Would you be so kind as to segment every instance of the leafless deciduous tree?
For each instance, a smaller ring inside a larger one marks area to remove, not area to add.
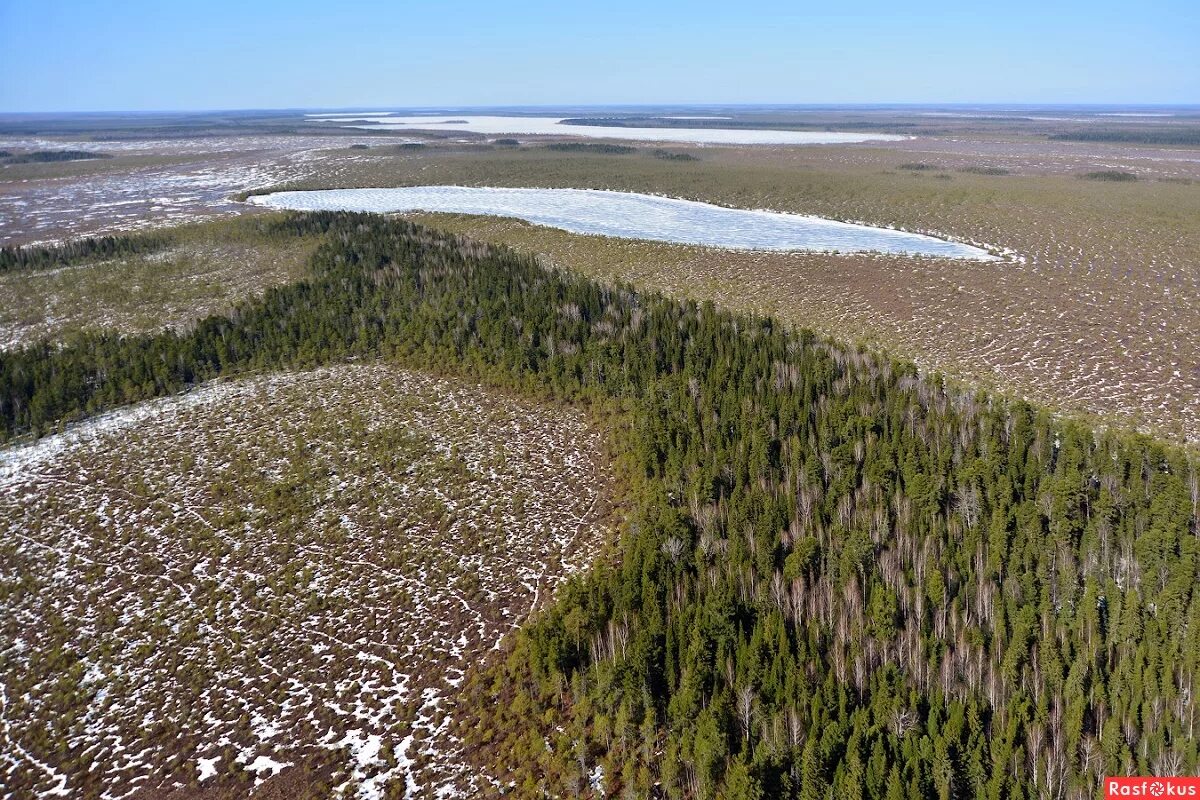
[[[747,685],[740,688],[737,693],[737,712],[740,724],[742,728],[744,740],[748,743],[751,735],[756,695],[752,687]]]
[[[662,552],[669,557],[677,565],[684,550],[684,543],[677,536],[670,536],[662,545]]]
[[[897,709],[892,716],[892,726],[894,734],[899,738],[903,738],[915,725],[916,719],[915,714],[911,711],[907,709]]]
[[[1154,774],[1158,776],[1178,776],[1181,771],[1183,763],[1182,755],[1172,749],[1161,753],[1157,756],[1153,764]]]
[[[978,490],[974,485],[958,489],[955,494],[955,510],[961,517],[965,525],[970,529],[974,529],[979,522],[982,506],[980,495]]]

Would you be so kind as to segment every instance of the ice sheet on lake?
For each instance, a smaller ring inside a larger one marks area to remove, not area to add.
[[[512,217],[572,232],[742,250],[875,252],[980,260],[995,258],[983,249],[926,235],[772,211],[733,209],[700,202],[641,194],[601,190],[424,186],[418,187],[277,192],[250,198],[252,203],[273,208],[301,210],[336,210],[382,212],[429,211]]]
[[[724,128],[705,128],[701,129],[605,126],[601,125],[564,125],[562,117],[470,116],[445,115],[379,116],[369,120],[335,116],[313,117],[309,120],[342,124],[351,121],[367,123],[343,126],[374,130],[422,130],[453,131],[491,135],[549,135],[700,144],[800,145],[807,144],[846,144],[873,141],[898,141],[913,138],[895,134],[818,131],[759,130]]]

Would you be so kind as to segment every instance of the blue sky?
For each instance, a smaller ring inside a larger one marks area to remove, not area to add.
[[[708,103],[1200,103],[1200,2],[1190,0],[1117,3],[1069,0],[927,3],[830,0],[826,3],[745,1],[707,2],[523,2],[519,0],[394,2],[353,1],[229,2],[0,0],[0,111],[139,110],[404,106]]]

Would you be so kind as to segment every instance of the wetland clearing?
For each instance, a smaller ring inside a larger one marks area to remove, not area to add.
[[[568,575],[589,565],[603,543],[609,475],[601,456],[601,435],[581,411],[527,400],[462,381],[370,363],[210,383],[189,393],[121,409],[31,445],[0,451],[0,583],[11,590],[0,599],[4,673],[0,681],[0,783],[12,797],[104,797],[233,783],[241,796],[271,781],[287,796],[291,779],[323,785],[329,795],[379,798],[392,789],[475,797],[484,779],[466,767],[450,726],[456,689],[470,667],[480,661]]]

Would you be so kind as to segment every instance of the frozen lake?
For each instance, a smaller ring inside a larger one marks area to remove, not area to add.
[[[848,144],[875,141],[902,141],[913,137],[880,133],[768,130],[757,130],[726,128],[627,127],[595,125],[562,124],[564,117],[462,116],[452,114],[407,116],[375,112],[362,113],[316,114],[305,115],[312,121],[371,130],[413,130],[454,131],[492,135],[553,135],[655,142],[675,142],[701,144],[756,145]],[[685,119],[679,117],[663,119]]]
[[[598,190],[519,188],[476,188],[452,186],[425,186],[396,188],[288,191],[250,197],[250,203],[275,209],[386,212],[428,211],[511,217],[572,232],[741,250],[875,252],[990,261],[994,257],[981,248],[919,234],[772,211],[733,209],[699,202],[634,193]]]

